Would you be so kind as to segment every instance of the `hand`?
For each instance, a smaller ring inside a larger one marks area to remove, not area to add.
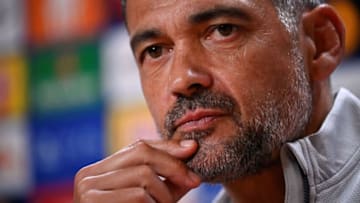
[[[139,141],[98,162],[83,168],[78,172],[75,178],[74,189],[74,203],[110,203],[114,202],[119,203],[135,203],[139,202],[144,203],[171,203],[177,201],[191,189],[197,187],[200,183],[200,178],[195,174],[185,165],[184,160],[188,158],[195,153],[198,146],[194,140],[173,141]]]

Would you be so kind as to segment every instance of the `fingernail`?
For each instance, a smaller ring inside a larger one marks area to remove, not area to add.
[[[183,140],[180,142],[180,146],[185,147],[190,147],[194,145],[195,143],[195,141],[193,140]]]

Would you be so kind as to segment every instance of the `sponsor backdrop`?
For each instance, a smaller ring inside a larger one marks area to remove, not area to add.
[[[128,42],[128,37],[122,21],[120,0],[0,0],[0,203],[20,202],[41,203],[61,203],[72,202],[73,179],[77,170],[86,165],[101,159],[139,138],[158,139],[156,130],[143,98],[137,71]],[[336,72],[333,78],[334,92],[343,85],[360,96],[360,29],[360,2],[353,0],[335,0],[331,2],[339,11],[346,24],[348,32],[346,44],[346,60]],[[180,203],[209,203],[222,186],[204,184],[184,197]]]

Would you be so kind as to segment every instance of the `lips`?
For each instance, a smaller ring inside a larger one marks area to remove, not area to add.
[[[225,113],[219,110],[211,109],[197,109],[194,111],[189,111],[182,117],[175,122],[175,131],[189,132],[199,130],[205,130],[209,128],[218,118],[225,116]]]

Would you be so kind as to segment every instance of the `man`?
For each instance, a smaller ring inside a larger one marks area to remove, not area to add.
[[[101,161],[81,169],[75,178],[75,202],[153,202],[168,203],[177,201],[190,190],[203,182],[222,183],[224,187],[216,202],[360,202],[360,101],[346,90],[340,90],[334,98],[331,92],[329,77],[341,61],[344,49],[344,27],[333,8],[319,0],[290,0],[286,1],[272,0],[132,0],[124,3],[127,27],[131,40],[131,46],[138,65],[144,95],[163,141],[139,141]]]

